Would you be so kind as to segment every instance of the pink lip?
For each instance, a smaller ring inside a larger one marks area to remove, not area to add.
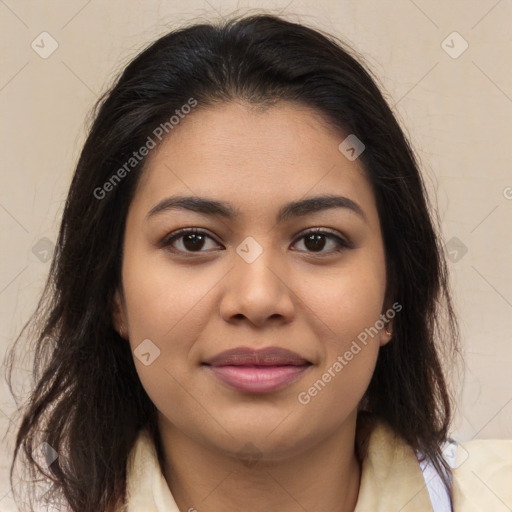
[[[257,350],[242,347],[223,352],[204,363],[216,377],[233,388],[239,391],[257,393],[271,392],[281,388],[299,378],[311,363],[293,352],[277,347],[273,347]]]
[[[302,366],[274,366],[260,367],[238,366],[220,366],[210,367],[213,374],[227,384],[239,391],[257,393],[272,392],[290,383],[298,378],[310,365],[304,365]]]

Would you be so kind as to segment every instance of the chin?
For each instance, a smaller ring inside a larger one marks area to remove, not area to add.
[[[288,459],[306,450],[318,440],[318,435],[314,434],[305,436],[300,433],[305,431],[303,425],[301,430],[298,426],[289,424],[284,428],[276,427],[280,421],[269,423],[254,425],[250,428],[246,425],[241,425],[239,429],[234,426],[226,428],[235,439],[229,438],[218,447],[238,459],[257,460],[263,462],[276,462]]]

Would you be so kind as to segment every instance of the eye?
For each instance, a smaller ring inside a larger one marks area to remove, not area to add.
[[[306,252],[319,253],[326,255],[343,251],[343,250],[352,248],[352,245],[344,239],[334,234],[320,228],[316,228],[303,233],[297,240],[294,245],[303,240],[303,243],[306,248]],[[160,244],[161,247],[169,247],[172,252],[182,253],[207,252],[200,250],[205,247],[207,239],[212,240],[214,239],[206,232],[196,228],[187,228],[178,231],[164,238]],[[330,251],[323,250],[326,246],[325,238],[332,240],[330,241],[334,245],[334,249]],[[177,248],[175,245],[179,240],[181,247]]]
[[[161,243],[161,247],[170,247],[173,252],[206,252],[201,250],[205,244],[205,240],[208,239],[213,240],[213,238],[204,231],[194,228],[179,230],[179,231],[164,238]],[[183,248],[177,249],[173,246],[176,241],[180,241]]]
[[[321,253],[322,256],[343,251],[343,250],[352,248],[352,245],[344,239],[328,231],[326,231],[320,228],[315,228],[302,234],[298,241],[303,241],[303,245],[307,248],[308,252],[317,253]],[[334,251],[323,251],[326,245],[325,238],[330,239],[334,246]]]

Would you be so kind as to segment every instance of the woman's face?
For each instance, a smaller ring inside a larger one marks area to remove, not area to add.
[[[241,103],[228,103],[195,111],[184,119],[150,155],[127,216],[122,271],[122,289],[114,318],[117,327],[129,341],[140,380],[159,412],[160,428],[183,433],[201,445],[235,455],[250,441],[262,458],[277,459],[305,450],[341,430],[354,416],[374,370],[379,347],[390,340],[382,326],[386,281],[384,249],[374,195],[359,160],[350,160],[337,148],[346,137],[328,126],[314,110],[283,102],[264,111]],[[290,359],[277,352],[242,355],[215,361],[222,352],[240,348],[253,349],[280,348],[295,353]],[[194,198],[177,205],[170,201],[183,196]],[[345,198],[337,201],[310,200],[327,196]],[[179,230],[199,229],[200,234],[181,233],[173,239]],[[216,202],[202,207],[201,200]],[[316,228],[324,234],[310,234]]]

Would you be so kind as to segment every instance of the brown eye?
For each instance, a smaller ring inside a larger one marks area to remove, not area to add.
[[[169,237],[167,237],[162,241],[161,246],[166,247],[171,247],[174,252],[206,252],[202,250],[206,244],[207,239],[213,240],[213,238],[203,231],[195,229],[186,229],[178,232]],[[180,242],[181,247],[176,248],[176,242]]]
[[[299,240],[304,240],[303,244],[307,252],[318,253],[324,253],[329,254],[333,252],[339,252],[345,249],[351,248],[351,244],[340,237],[331,233],[317,229],[303,234]],[[334,251],[326,251],[322,250],[329,244],[325,239],[330,239],[334,247]]]
[[[191,251],[200,250],[204,246],[205,240],[205,235],[195,233],[191,233],[186,235],[182,235],[183,242],[182,240],[183,245],[186,249]]]

